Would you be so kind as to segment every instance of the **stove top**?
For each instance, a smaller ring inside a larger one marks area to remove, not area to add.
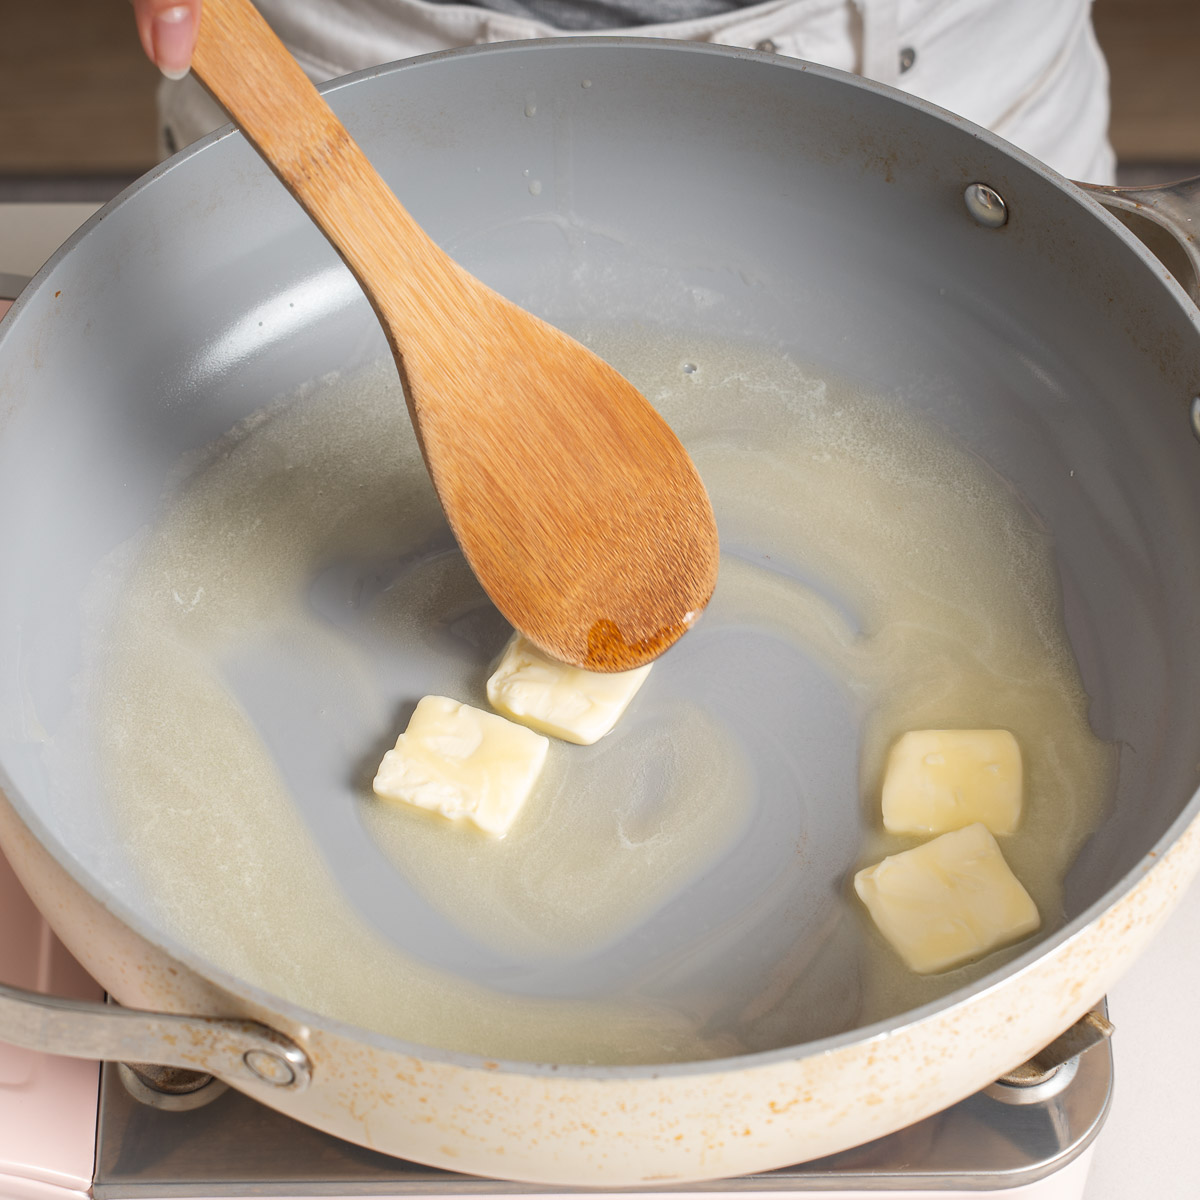
[[[90,1194],[98,1200],[123,1197],[328,1196],[438,1196],[562,1193],[571,1189],[531,1186],[456,1174],[385,1156],[304,1126],[218,1084],[210,1085],[213,1100],[182,1112],[144,1104],[130,1093],[118,1067],[40,1055],[0,1044],[0,1199],[65,1200]],[[1032,1196],[1073,1200],[1081,1196],[1092,1143],[1107,1114],[1112,1090],[1112,1054],[1106,1043],[1070,1061],[1043,1084],[1021,1087],[999,1083],[939,1114],[885,1138],[822,1160],[749,1177],[659,1190],[700,1194],[819,1192],[828,1197],[965,1196],[996,1189],[1012,1200]],[[19,986],[83,998],[97,997],[99,990],[52,935],[0,855],[0,979]],[[171,1102],[177,1107],[208,1098],[200,1095]]]

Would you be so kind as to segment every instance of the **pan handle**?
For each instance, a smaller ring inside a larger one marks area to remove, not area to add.
[[[232,1084],[265,1083],[282,1090],[303,1091],[311,1081],[312,1065],[308,1055],[290,1039],[264,1025],[248,1020],[156,1013],[91,1002],[51,997],[0,984],[0,1040],[28,1049],[65,1056],[109,1061],[147,1063],[213,1074]]]
[[[1121,221],[1148,247],[1171,272],[1195,304],[1200,307],[1200,191],[1200,177],[1166,184],[1144,187],[1114,187],[1081,183],[1076,185],[1095,199]]]

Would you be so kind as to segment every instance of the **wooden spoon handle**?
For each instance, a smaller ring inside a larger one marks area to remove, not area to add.
[[[421,335],[429,318],[429,298],[440,297],[443,312],[457,309],[459,271],[405,210],[296,62],[249,0],[204,0],[192,69],[224,107],[344,259],[377,310],[397,352],[394,332],[406,340]],[[408,304],[405,297],[424,292],[425,303]]]

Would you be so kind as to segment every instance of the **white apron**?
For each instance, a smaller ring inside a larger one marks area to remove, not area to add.
[[[917,95],[990,129],[1071,178],[1100,183],[1112,183],[1116,164],[1107,139],[1109,75],[1091,25],[1091,0],[767,0],[763,3],[705,18],[631,28],[596,30],[595,34],[670,38],[768,50],[853,72]],[[256,0],[263,13],[310,76],[317,81],[409,56],[468,45],[560,35],[550,24],[466,5],[429,3],[424,0]],[[228,118],[191,77],[177,82],[163,81],[160,92],[162,149],[167,153],[212,130]]]

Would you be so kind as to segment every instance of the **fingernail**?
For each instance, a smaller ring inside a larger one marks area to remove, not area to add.
[[[152,35],[155,62],[168,79],[177,80],[183,78],[189,71],[191,55],[194,43],[194,32],[191,10],[184,4],[161,10],[154,18],[152,25]]]

